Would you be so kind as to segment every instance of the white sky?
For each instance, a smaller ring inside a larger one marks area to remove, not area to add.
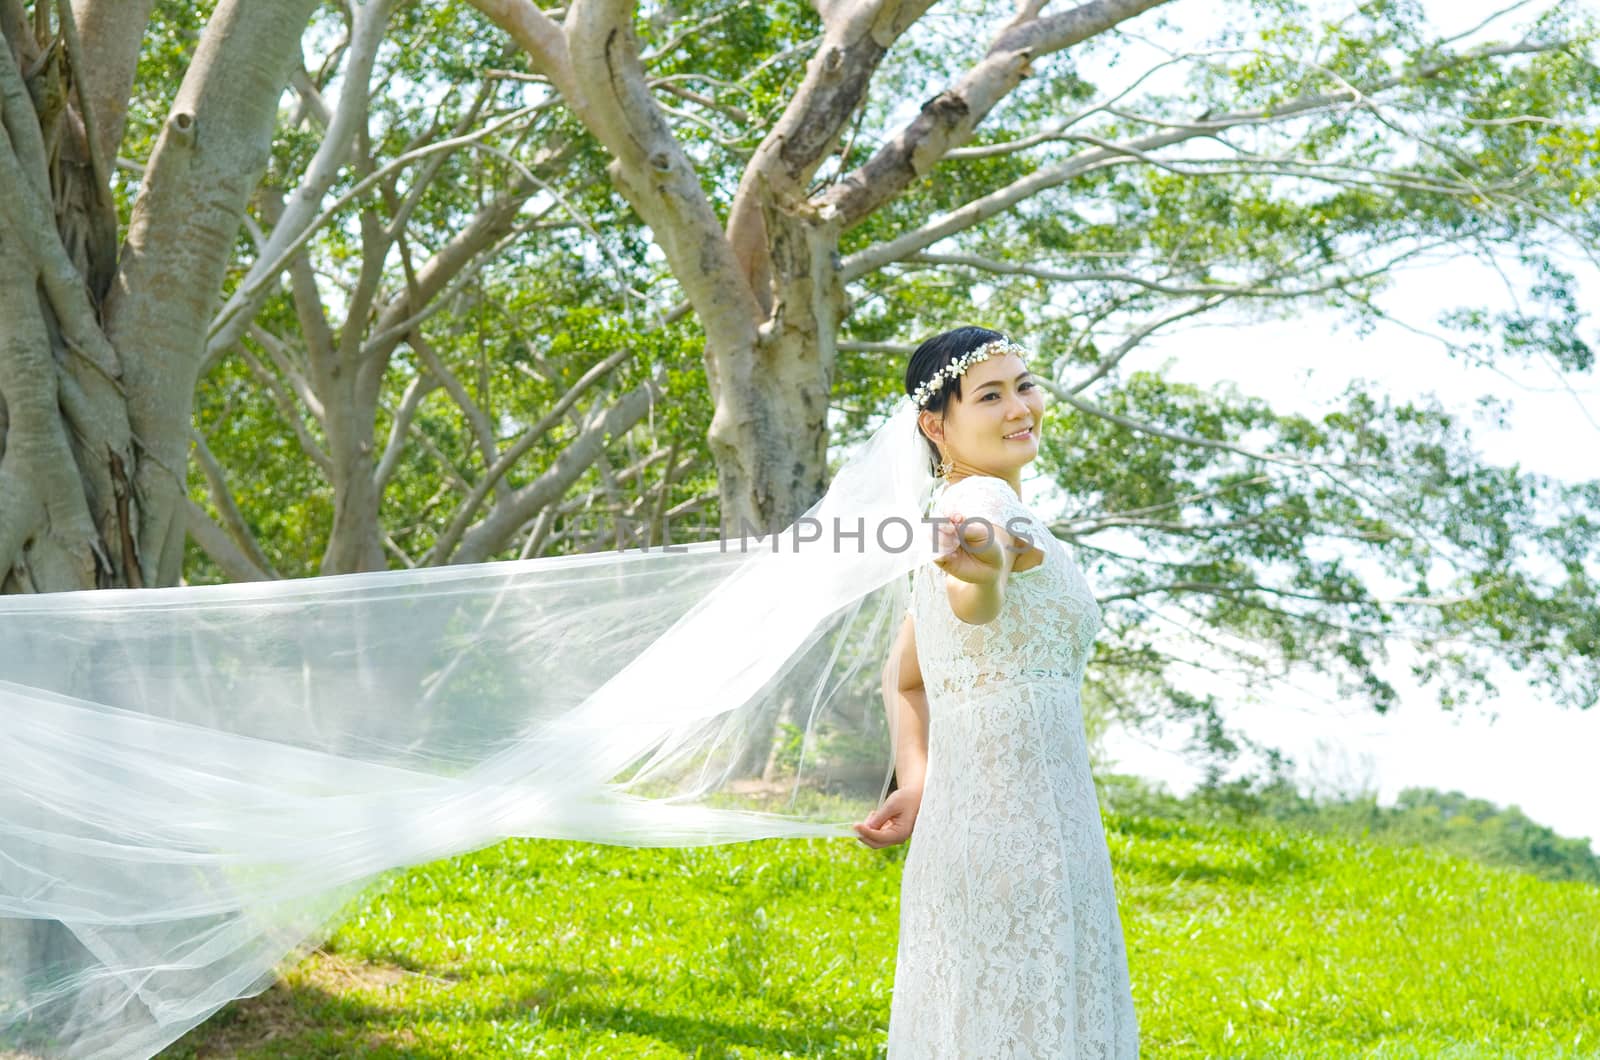
[[[1382,673],[1401,693],[1401,705],[1385,717],[1353,702],[1339,702],[1331,680],[1305,670],[1255,703],[1227,678],[1188,682],[1193,691],[1216,691],[1226,717],[1254,739],[1280,748],[1299,762],[1303,786],[1323,791],[1374,790],[1385,805],[1407,786],[1428,786],[1510,805],[1566,836],[1587,837],[1600,853],[1600,775],[1593,758],[1600,745],[1600,709],[1581,712],[1560,708],[1508,667],[1491,676],[1503,694],[1486,708],[1468,707],[1448,714],[1437,705],[1436,684],[1421,689],[1408,678],[1407,645],[1396,643]],[[1397,402],[1432,392],[1452,411],[1470,413],[1479,394],[1510,401],[1507,430],[1475,421],[1471,437],[1485,460],[1577,481],[1596,477],[1600,439],[1600,381],[1588,376],[1570,377],[1571,393],[1548,365],[1504,366],[1507,376],[1451,361],[1437,342],[1387,323],[1362,338],[1331,313],[1307,313],[1295,321],[1257,325],[1209,315],[1203,327],[1165,331],[1126,366],[1150,368],[1169,361],[1168,376],[1203,385],[1232,380],[1242,392],[1268,399],[1276,410],[1318,413],[1329,406],[1318,397],[1337,394],[1352,377],[1372,380]],[[1411,325],[1436,333],[1435,312],[1455,306],[1509,307],[1510,297],[1498,275],[1481,263],[1465,258],[1403,273],[1379,303]],[[1105,742],[1119,769],[1159,779],[1181,794],[1200,778],[1177,751],[1186,733],[1177,729],[1167,745],[1117,732]],[[1423,0],[1436,27],[1459,33],[1505,5],[1471,0]],[[1565,263],[1581,278],[1584,305],[1600,299],[1600,272],[1575,255]],[[1083,71],[1104,89],[1120,84],[1145,65],[1126,53],[1117,71]],[[1173,22],[1194,28],[1195,5],[1179,3],[1170,8]],[[1591,317],[1582,337],[1600,347],[1600,325]],[[1542,1],[1523,9],[1531,15],[1547,7]],[[1353,5],[1327,3],[1320,7],[1335,12]],[[1503,26],[1523,23],[1515,12]]]
[[[1400,705],[1386,717],[1356,703],[1340,702],[1329,679],[1303,671],[1263,702],[1241,702],[1241,691],[1225,678],[1191,687],[1216,692],[1226,717],[1253,738],[1280,748],[1301,762],[1303,780],[1324,790],[1374,789],[1386,805],[1406,786],[1428,786],[1518,806],[1531,818],[1569,836],[1588,836],[1600,853],[1600,788],[1593,756],[1600,747],[1600,709],[1583,712],[1560,708],[1508,667],[1491,675],[1503,694],[1494,702],[1447,713],[1437,705],[1436,684],[1421,689],[1409,678],[1407,646],[1397,642],[1381,672],[1401,693]],[[1474,426],[1472,437],[1486,460],[1577,481],[1595,476],[1600,439],[1600,384],[1584,376],[1571,380],[1575,393],[1553,388],[1554,376],[1545,368],[1506,369],[1530,388],[1522,389],[1487,369],[1470,370],[1444,356],[1437,345],[1394,325],[1383,325],[1363,339],[1336,329],[1331,313],[1280,324],[1250,324],[1172,333],[1152,344],[1151,361],[1170,360],[1169,376],[1203,385],[1225,380],[1270,401],[1276,410],[1314,413],[1328,406],[1317,395],[1337,393],[1355,375],[1376,381],[1397,401],[1433,392],[1447,408],[1467,410],[1479,394],[1489,393],[1510,402],[1507,430]],[[1505,298],[1475,284],[1487,269],[1464,261],[1404,276],[1379,304],[1406,307],[1407,322],[1428,325],[1430,307],[1477,296],[1494,305]],[[1200,778],[1171,745],[1158,747],[1124,734],[1112,734],[1105,744],[1123,770],[1162,779],[1181,794]],[[1600,295],[1600,277],[1592,268],[1583,275],[1584,303]],[[1587,330],[1586,340],[1600,346],[1600,326]]]

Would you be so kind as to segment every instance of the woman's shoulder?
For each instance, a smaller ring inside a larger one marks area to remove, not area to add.
[[[941,515],[958,511],[964,518],[978,516],[1003,520],[1015,517],[1031,517],[1032,513],[1006,480],[988,475],[968,475],[941,488],[935,506]]]

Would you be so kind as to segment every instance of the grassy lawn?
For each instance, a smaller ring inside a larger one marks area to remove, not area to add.
[[[525,839],[387,877],[364,894],[322,949],[307,954],[267,993],[232,1004],[167,1051],[163,1057],[881,1057],[893,977],[901,848],[870,851],[853,840],[767,842],[683,849],[636,849]],[[1549,880],[1444,854],[1261,825],[1240,826],[1108,813],[1107,820],[1145,1057],[1600,1058],[1600,886]]]

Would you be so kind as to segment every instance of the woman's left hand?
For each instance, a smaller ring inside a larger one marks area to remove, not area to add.
[[[863,821],[852,826],[858,834],[858,838],[869,847],[880,848],[903,842],[910,837],[921,802],[921,791],[899,788],[890,794],[879,808],[874,811]]]

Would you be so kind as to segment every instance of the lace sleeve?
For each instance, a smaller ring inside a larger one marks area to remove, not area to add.
[[[960,480],[942,491],[931,509],[935,515],[947,518],[951,513],[959,513],[965,521],[982,518],[992,526],[1029,539],[1036,544],[1036,524],[1031,512],[1004,480],[991,476],[972,475]]]

